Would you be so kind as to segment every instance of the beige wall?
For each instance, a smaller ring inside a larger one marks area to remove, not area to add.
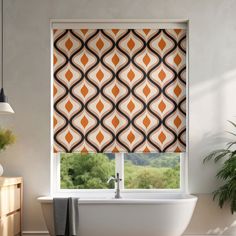
[[[17,136],[17,143],[1,155],[1,161],[5,168],[6,175],[22,175],[25,181],[24,218],[24,230],[45,230],[40,207],[35,198],[40,195],[45,195],[49,194],[50,159],[50,76],[49,19],[54,18],[65,19],[78,18],[139,19],[149,18],[158,19],[190,19],[189,96],[190,105],[189,134],[190,149],[189,158],[189,190],[193,193],[205,193],[201,197],[192,221],[188,230],[187,234],[236,234],[234,227],[236,218],[232,217],[227,209],[221,211],[211,200],[211,196],[206,194],[211,192],[216,187],[217,183],[214,178],[216,171],[214,164],[202,165],[202,156],[223,141],[217,135],[222,135],[223,131],[229,127],[226,123],[226,119],[235,119],[236,111],[236,92],[236,0],[230,0],[130,0],[12,0],[5,0],[4,12],[5,16],[5,88],[16,113],[14,116],[0,118],[1,124],[13,129]]]

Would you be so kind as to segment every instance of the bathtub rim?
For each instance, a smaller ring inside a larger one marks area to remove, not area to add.
[[[168,198],[167,194],[161,198],[161,194],[158,195],[159,198],[150,198],[150,196],[145,198],[144,197],[140,198],[128,197],[120,198],[122,199],[117,199],[109,197],[100,197],[102,198],[97,197],[93,197],[79,198],[78,204],[130,204],[176,204],[192,202],[197,202],[198,198],[197,196],[190,194],[168,194],[172,197]],[[52,203],[54,197],[62,198],[65,197],[71,197],[68,195],[64,195],[66,196],[42,196],[37,198],[37,200],[41,203]]]

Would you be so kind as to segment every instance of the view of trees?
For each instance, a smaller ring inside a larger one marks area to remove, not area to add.
[[[140,189],[138,188],[150,189],[154,188],[159,189],[170,189],[179,188],[180,182],[180,175],[179,154],[171,153],[163,153],[165,154],[157,153],[151,153],[147,154],[143,153],[136,154],[135,152],[131,154],[125,154],[125,187],[128,188],[135,189],[133,188]]]
[[[136,189],[143,189],[160,188],[164,189],[179,188],[180,173],[179,158],[179,154],[171,153],[160,154],[154,153],[141,153],[139,154],[133,153],[131,154],[125,154],[125,161],[124,165],[125,173],[125,188]],[[61,189],[103,189],[114,188],[114,183],[107,183],[108,178],[115,175],[115,158],[114,154],[85,154],[76,153],[72,154],[61,154]]]
[[[61,188],[66,189],[99,189],[114,188],[113,183],[107,184],[107,180],[108,180],[110,176],[114,175],[115,171],[115,160],[110,160],[106,155],[102,154],[62,154],[61,161]]]

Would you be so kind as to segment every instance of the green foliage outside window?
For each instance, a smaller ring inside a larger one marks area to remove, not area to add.
[[[132,189],[175,189],[179,188],[180,184],[180,175],[179,154],[171,153],[159,154],[155,153],[145,154],[137,154],[134,153],[130,154],[125,154],[125,188]]]
[[[179,188],[180,182],[180,177],[179,154],[170,153],[164,154],[136,154],[126,154],[124,166],[125,170],[125,188],[136,189],[174,189]],[[113,189],[115,185],[111,182],[109,185],[107,182],[110,176],[115,176],[115,165],[114,154],[82,154],[77,153],[73,154],[61,154],[61,189]]]
[[[113,183],[108,184],[107,181],[110,176],[114,175],[115,171],[115,163],[114,159],[110,160],[106,155],[102,154],[62,154],[61,161],[61,189],[101,189],[114,188]]]

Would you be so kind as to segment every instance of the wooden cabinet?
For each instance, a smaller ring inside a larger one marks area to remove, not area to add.
[[[23,190],[23,181],[21,177],[0,177],[0,236],[16,236],[22,235],[22,210]]]

